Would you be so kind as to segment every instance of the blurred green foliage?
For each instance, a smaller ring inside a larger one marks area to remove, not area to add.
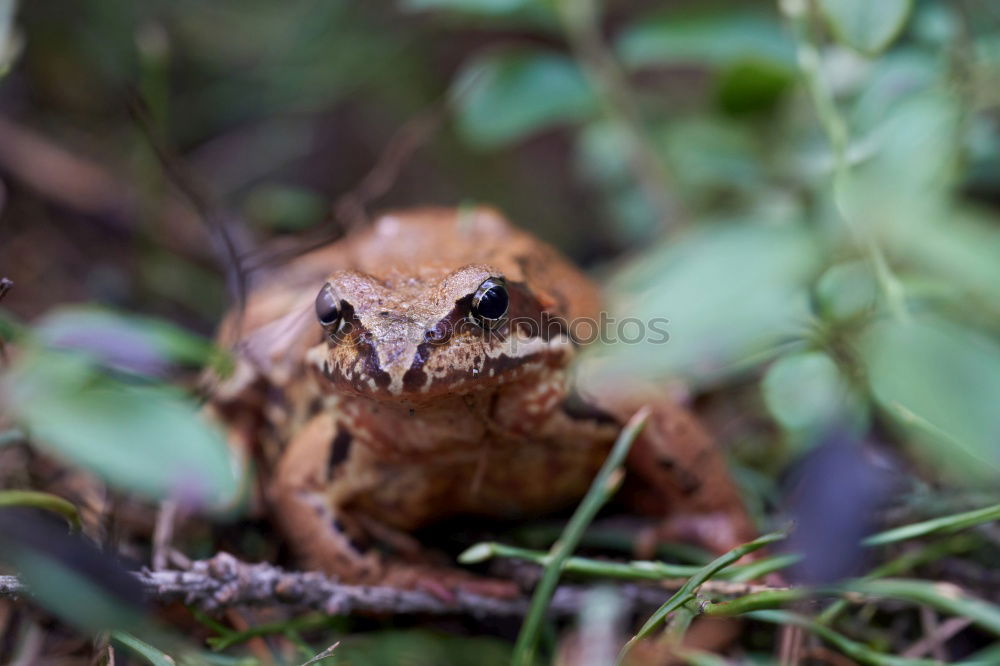
[[[841,42],[863,53],[875,55],[887,47],[903,28],[912,8],[912,0],[883,0],[879,2],[867,2],[863,0],[820,0],[819,4],[829,23],[831,29]]]
[[[481,147],[496,147],[566,122],[583,119],[597,112],[598,100],[572,59],[564,55],[540,52],[513,52],[488,53],[468,62],[456,80],[455,93],[459,127],[470,142]]]
[[[64,0],[0,1],[0,115],[100,164],[121,187],[121,202],[77,210],[56,196],[64,182],[40,186],[0,159],[0,269],[18,284],[6,304],[17,314],[35,315],[63,301],[99,301],[118,310],[61,308],[25,327],[3,327],[23,350],[5,366],[0,395],[3,419],[23,428],[35,445],[148,499],[180,498],[203,507],[231,507],[243,482],[219,432],[199,418],[196,400],[175,381],[193,368],[226,364],[206,339],[223,306],[224,271],[211,261],[213,236],[167,215],[177,184],[132,117],[137,94],[152,131],[210,203],[236,219],[234,235],[248,254],[279,236],[335,228],[329,203],[355,190],[399,137],[417,139],[371,207],[488,201],[607,278],[608,309],[616,318],[670,319],[670,342],[590,348],[579,370],[586,381],[617,374],[684,381],[694,392],[729,399],[767,427],[735,434],[733,445],[768,439],[769,471],[781,469],[835,428],[892,439],[933,482],[988,487],[1000,469],[1000,215],[1000,34],[997,9],[987,2],[932,0],[809,0],[638,3],[559,0],[241,1],[152,0],[77,3]],[[338,659],[392,664],[393,635],[371,645],[345,644]],[[445,118],[430,136],[409,135],[411,121],[431,111]],[[403,641],[430,663],[463,663],[409,637]],[[482,660],[504,661],[488,647],[475,647]],[[52,255],[32,263],[24,247]]]
[[[173,498],[192,508],[233,508],[240,488],[240,466],[231,453],[219,428],[200,419],[194,402],[177,389],[162,383],[163,373],[176,363],[206,363],[216,356],[214,348],[205,341],[160,321],[114,315],[106,311],[76,308],[57,311],[42,320],[18,342],[21,347],[17,360],[3,373],[1,391],[7,416],[45,448],[98,474],[109,483],[154,499]]]

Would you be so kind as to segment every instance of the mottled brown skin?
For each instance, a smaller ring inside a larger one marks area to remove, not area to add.
[[[598,288],[548,245],[510,225],[492,209],[415,209],[382,217],[371,228],[298,259],[264,287],[253,292],[242,317],[232,314],[222,326],[221,341],[237,348],[237,371],[215,390],[214,409],[232,425],[233,438],[275,469],[264,492],[292,543],[310,565],[351,582],[469,588],[500,594],[503,586],[452,571],[428,574],[427,555],[408,533],[434,521],[460,514],[513,519],[573,506],[581,498],[626,419],[641,405],[653,402],[653,416],[630,456],[631,482],[625,493],[640,511],[663,517],[659,536],[687,538],[720,552],[752,536],[752,529],[717,449],[696,421],[682,409],[645,389],[608,387],[582,402],[568,385],[566,370],[577,349],[566,323],[580,317],[598,318],[600,301]],[[470,320],[471,297],[488,278],[504,279],[511,299],[507,318],[491,329]],[[326,330],[315,321],[314,298],[324,287],[334,294],[348,325]],[[394,557],[378,554],[372,544],[390,545]]]

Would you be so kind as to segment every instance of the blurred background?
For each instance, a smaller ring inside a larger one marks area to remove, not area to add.
[[[798,548],[819,553],[847,540],[846,562],[875,508],[898,523],[994,503],[1000,458],[1000,6],[990,0],[575,1],[535,0],[257,1],[0,0],[0,275],[15,283],[3,299],[2,332],[31,352],[8,355],[0,403],[0,488],[60,490],[83,510],[97,506],[59,460],[148,503],[175,491],[163,470],[182,464],[206,469],[202,498],[208,506],[236,492],[218,434],[198,422],[196,401],[174,387],[193,387],[200,367],[223,362],[207,340],[242,288],[270,280],[289,257],[359,226],[382,210],[419,205],[487,203],[559,248],[605,284],[613,316],[670,319],[670,343],[592,348],[581,372],[641,374],[667,384],[698,409],[725,446],[761,528],[795,514],[808,528]],[[228,533],[204,531],[187,545],[203,556],[228,543],[251,558],[275,555],[232,521]],[[977,564],[996,550],[963,560],[995,599],[1000,579]],[[813,581],[845,576],[838,565],[815,560],[799,574]],[[148,535],[135,531],[120,549],[141,562],[149,557]],[[83,387],[112,381],[114,401]],[[181,437],[190,446],[160,446]]]

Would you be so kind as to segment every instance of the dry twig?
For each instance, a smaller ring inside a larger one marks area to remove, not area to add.
[[[972,624],[972,620],[965,617],[954,617],[936,626],[933,631],[929,633],[901,653],[901,656],[908,658],[920,658],[930,653],[937,653],[939,660],[943,661],[947,656],[942,648],[954,636]]]
[[[380,586],[363,586],[338,583],[317,572],[290,572],[266,563],[253,564],[242,562],[227,553],[220,553],[210,559],[192,562],[190,570],[155,571],[144,569],[134,574],[150,598],[161,603],[179,601],[209,612],[240,606],[270,606],[281,605],[298,610],[317,610],[330,615],[371,614],[464,614],[478,617],[521,616],[527,611],[527,598],[499,599],[458,590],[451,601],[445,601],[427,591]],[[636,607],[649,608],[663,602],[665,591],[660,587],[627,585],[620,588],[624,603]],[[557,590],[550,608],[551,614],[563,616],[575,614],[581,606],[586,589],[578,586],[563,586]],[[0,598],[17,598],[27,596],[28,590],[16,576],[0,576]]]

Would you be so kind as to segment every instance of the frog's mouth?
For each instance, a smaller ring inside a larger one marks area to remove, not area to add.
[[[515,330],[506,334],[476,335],[467,333],[440,340],[374,339],[369,332],[361,332],[348,341],[331,341],[314,347],[309,353],[309,361],[335,389],[378,399],[420,401],[446,395],[464,394],[527,378],[566,364],[573,353],[573,344],[567,335],[531,336]]]
[[[437,348],[429,345],[420,345],[410,366],[401,378],[404,393],[437,395],[469,392],[524,378],[564,364],[573,350],[568,336],[545,339],[514,334],[484,345],[474,343]]]

